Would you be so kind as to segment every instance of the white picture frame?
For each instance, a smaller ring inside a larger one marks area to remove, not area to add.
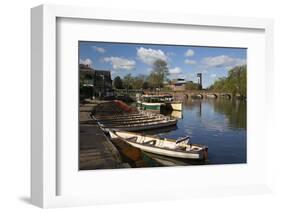
[[[56,52],[57,44],[56,40],[57,32],[57,22],[58,18],[72,19],[110,21],[114,20],[120,22],[150,23],[164,25],[197,26],[209,28],[246,29],[251,29],[260,30],[264,32],[265,51],[264,56],[265,67],[262,73],[266,76],[265,83],[265,88],[261,91],[268,95],[273,86],[270,80],[273,71],[273,21],[269,19],[264,19],[233,17],[223,17],[167,13],[155,13],[143,11],[127,11],[107,9],[66,6],[42,5],[31,9],[31,22],[32,26],[31,35],[32,47],[31,45],[32,63],[32,82],[31,95],[32,99],[31,108],[32,115],[31,122],[31,170],[31,200],[33,204],[44,208],[49,207],[84,205],[103,203],[123,202],[149,200],[158,200],[178,198],[185,198],[197,196],[241,194],[263,193],[270,191],[271,170],[269,152],[271,124],[269,116],[265,116],[264,125],[266,127],[265,144],[269,151],[265,155],[266,159],[265,166],[261,168],[267,177],[256,183],[252,184],[239,182],[232,185],[227,185],[223,184],[209,187],[203,184],[201,188],[195,189],[193,187],[185,186],[180,189],[171,185],[166,186],[167,188],[162,191],[155,187],[152,191],[151,196],[141,193],[137,194],[131,189],[127,189],[122,196],[114,192],[110,194],[96,195],[58,195],[57,191],[58,185],[58,175],[60,167],[57,166],[58,153],[57,140],[57,131],[56,127],[57,119],[57,88],[59,83],[56,76],[57,64]],[[272,107],[273,101],[272,96],[267,96],[265,107],[269,108]],[[184,168],[177,170],[178,175],[182,172]],[[169,195],[163,195],[169,190]],[[271,114],[270,110],[264,113]],[[151,174],[159,171],[150,171]],[[186,194],[186,189],[191,192]],[[122,171],[125,173],[129,171]]]

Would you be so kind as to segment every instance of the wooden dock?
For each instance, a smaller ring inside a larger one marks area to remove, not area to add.
[[[93,103],[80,105],[80,137],[79,142],[80,146],[79,159],[79,166],[80,170],[104,169],[127,168],[136,168],[145,167],[162,166],[158,162],[146,155],[139,149],[128,144],[121,140],[110,140],[101,129],[95,120],[91,116],[91,112],[99,116],[111,118],[117,122],[124,120],[123,116],[133,115],[133,114],[137,115],[139,113],[122,102],[111,101],[95,104]],[[141,121],[143,117],[151,117],[147,115],[141,114],[139,119]],[[120,115],[119,119],[115,118]]]
[[[90,115],[92,111],[95,104],[86,104],[80,107],[80,127],[79,150],[79,166],[80,170],[103,169],[126,168],[130,167],[128,163],[123,163],[120,155],[118,151],[112,143],[108,139],[100,129],[96,123],[91,117]]]

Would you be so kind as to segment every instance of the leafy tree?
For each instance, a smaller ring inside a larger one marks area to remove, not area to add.
[[[128,75],[124,76],[123,81],[124,88],[128,89],[132,89],[133,87],[133,76],[132,78],[131,74],[126,74]]]
[[[148,89],[150,86],[148,81],[144,81],[142,87],[144,89]]]
[[[247,66],[245,65],[241,66],[237,66],[228,71],[228,76],[225,78],[221,78],[214,82],[215,83],[208,88],[210,90],[211,90],[219,92],[229,92],[233,94],[234,95],[239,95],[243,97],[246,97],[247,89]]]
[[[114,78],[113,84],[116,89],[123,89],[123,82],[121,78],[119,77],[121,76],[118,76]]]
[[[145,81],[146,77],[144,75],[140,75],[136,77],[133,77],[133,86],[132,84],[133,89],[142,89],[143,85],[143,84]]]
[[[185,85],[185,89],[188,90],[197,90],[201,89],[201,85],[200,85],[197,83],[191,82],[187,82]]]
[[[150,84],[153,88],[159,88],[163,87],[163,83],[167,76],[168,74],[169,76],[169,70],[167,66],[167,62],[159,59],[154,62],[153,67],[151,73],[148,78],[148,80]]]

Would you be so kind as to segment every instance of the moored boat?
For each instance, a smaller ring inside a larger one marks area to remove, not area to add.
[[[177,140],[169,139],[162,139],[154,136],[144,135],[136,133],[123,131],[117,131],[109,130],[110,137],[113,139],[121,139],[132,146],[136,147],[146,152],[152,153],[160,155],[172,157],[185,159],[189,159],[206,160],[207,158],[208,149],[207,146],[196,144],[191,144],[189,141],[190,137],[181,138]]]
[[[140,131],[153,129],[162,128],[170,126],[173,126],[177,124],[177,120],[175,119],[163,120],[163,119],[161,120],[145,122],[120,124],[103,124],[99,122],[98,123],[100,127],[103,131],[108,132],[109,130],[122,131]]]
[[[162,106],[168,109],[181,111],[182,109],[182,102],[180,101],[175,101],[173,96],[169,94],[150,95],[146,94],[139,97],[137,102],[139,107],[144,110],[147,110],[160,111]]]
[[[170,103],[172,110],[177,111],[182,111],[182,102],[172,102]]]
[[[183,114],[182,111],[172,111],[170,115],[172,116],[170,117],[173,117],[177,119],[182,119],[183,118]]]
[[[165,106],[165,104],[163,103],[157,102],[151,103],[153,102],[142,102],[138,101],[138,103],[141,108],[141,109],[146,110],[159,111],[161,110],[161,106]]]

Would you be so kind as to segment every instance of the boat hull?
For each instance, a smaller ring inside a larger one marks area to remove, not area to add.
[[[153,129],[162,128],[170,126],[173,126],[177,124],[177,121],[175,120],[171,120],[173,121],[169,121],[161,123],[148,123],[143,125],[129,126],[123,126],[117,127],[119,126],[114,127],[114,126],[109,127],[100,125],[100,126],[104,131],[108,132],[109,130],[120,131],[141,131]]]
[[[160,148],[144,146],[140,144],[134,143],[127,141],[126,142],[133,146],[142,150],[148,152],[155,154],[161,155],[178,158],[187,159],[203,159],[203,152],[196,153],[192,153],[178,152],[171,150],[160,149]]]
[[[161,106],[164,104],[160,103],[153,103],[141,102],[141,106],[143,110],[150,110],[159,111],[161,110]]]
[[[175,111],[177,110],[171,112],[171,116],[178,119],[182,119],[183,116],[182,111]]]
[[[206,158],[207,154],[207,148],[203,148],[200,150],[196,152],[176,151],[178,150],[167,149],[149,145],[145,145],[141,143],[135,142],[130,141],[125,138],[123,138],[118,135],[114,132],[113,131],[109,131],[110,137],[113,139],[117,138],[121,139],[132,146],[140,149],[143,151],[159,155],[161,155],[175,158],[188,159],[201,160]]]
[[[171,105],[172,110],[178,111],[182,111],[182,103],[173,103],[169,104]]]

